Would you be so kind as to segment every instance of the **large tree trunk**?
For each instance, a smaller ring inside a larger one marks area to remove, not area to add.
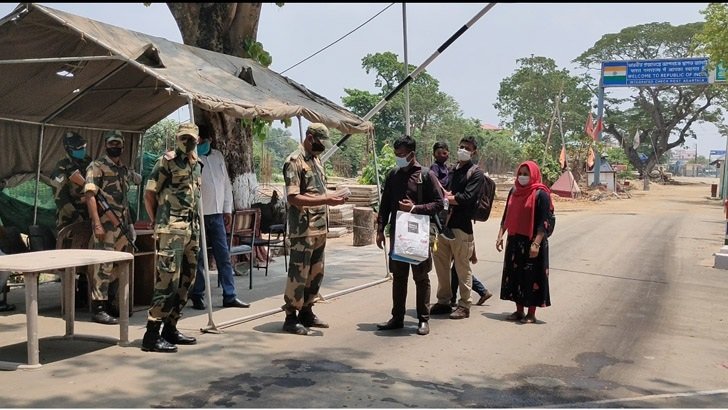
[[[238,57],[248,57],[244,45],[245,39],[256,40],[258,25],[262,3],[166,3],[176,21],[185,44]],[[224,114],[195,109],[195,122],[209,124],[214,130],[217,148],[224,154],[233,187],[234,204],[235,208],[246,208],[250,206],[257,186],[257,182],[253,166],[253,141],[251,128],[241,126],[241,121]]]

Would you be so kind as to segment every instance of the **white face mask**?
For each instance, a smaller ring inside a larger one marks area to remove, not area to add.
[[[525,186],[530,182],[530,176],[524,175],[519,175],[517,178],[520,185]]]
[[[404,157],[395,157],[396,165],[397,168],[403,168],[407,167],[410,163],[410,160],[406,159],[409,157],[409,154]]]
[[[457,152],[458,160],[461,161],[468,161],[471,159],[471,155],[470,151],[467,150],[462,148],[459,148]]]

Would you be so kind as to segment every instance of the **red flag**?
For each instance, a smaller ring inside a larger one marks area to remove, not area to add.
[[[586,163],[587,163],[587,170],[593,169],[595,161],[595,156],[594,152],[590,146],[589,148],[588,155]]]
[[[560,154],[559,161],[560,164],[562,169],[565,169],[566,167],[566,154],[565,147],[562,146],[562,149]]]
[[[585,131],[588,136],[592,136],[593,132],[593,120],[591,112],[589,112],[586,122],[585,127]]]
[[[603,128],[603,124],[601,116],[597,121],[596,125],[593,130],[591,135],[593,140],[596,141],[599,135]]]

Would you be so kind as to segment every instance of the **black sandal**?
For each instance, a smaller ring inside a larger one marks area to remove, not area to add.
[[[506,320],[511,321],[518,321],[524,318],[524,313],[516,311],[506,317]]]

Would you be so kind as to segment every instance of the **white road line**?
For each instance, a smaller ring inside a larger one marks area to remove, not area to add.
[[[642,401],[658,399],[664,399],[682,397],[707,396],[711,395],[728,394],[728,389],[723,389],[719,390],[714,390],[691,392],[662,394],[642,396],[629,398],[609,399],[593,401],[589,401],[576,403],[563,403],[555,405],[545,406],[543,408],[583,407],[590,407],[594,405],[638,401]]]

